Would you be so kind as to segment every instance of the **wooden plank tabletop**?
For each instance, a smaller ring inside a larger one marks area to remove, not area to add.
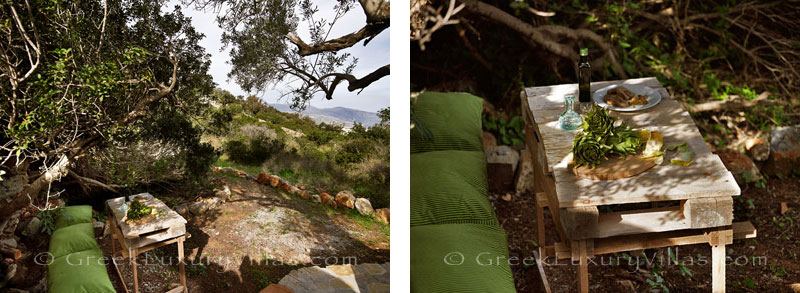
[[[177,226],[184,225],[188,222],[180,215],[171,209],[159,199],[155,198],[143,201],[144,204],[159,209],[166,209],[168,212],[167,216],[159,216],[146,222],[141,224],[131,225],[123,220],[126,214],[119,210],[119,206],[125,202],[126,197],[120,197],[105,201],[108,208],[113,214],[115,220],[125,238],[134,238],[140,235]]]
[[[660,132],[664,138],[664,145],[687,142],[691,151],[697,155],[690,166],[683,167],[668,163],[672,153],[665,157],[664,163],[634,177],[614,180],[597,180],[578,178],[567,167],[574,137],[578,131],[565,131],[559,128],[557,118],[563,110],[563,100],[565,95],[577,95],[577,84],[571,84],[526,88],[525,92],[529,108],[524,111],[536,123],[545,151],[548,171],[552,173],[556,184],[555,188],[561,208],[570,207],[686,199],[700,197],[733,196],[740,194],[740,189],[719,158],[709,150],[690,115],[674,100],[654,77],[618,81],[592,82],[591,87],[593,91],[612,84],[636,84],[652,87],[661,93],[662,101],[656,106],[646,110],[626,113],[611,112],[612,116],[617,117],[635,128],[642,128]]]

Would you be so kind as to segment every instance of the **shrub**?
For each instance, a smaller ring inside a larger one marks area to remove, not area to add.
[[[375,150],[374,142],[369,139],[365,138],[358,138],[347,141],[342,147],[342,151],[336,156],[336,163],[342,165],[347,165],[361,162],[370,153]]]
[[[263,126],[251,125],[246,125],[241,128],[238,137],[225,143],[225,152],[229,155],[230,160],[240,164],[249,165],[259,165],[270,158],[274,154],[280,152],[285,146],[285,142],[273,131]]]

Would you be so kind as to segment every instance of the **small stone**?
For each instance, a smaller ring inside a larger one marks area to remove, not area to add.
[[[311,198],[313,202],[318,203],[322,203],[321,198],[319,194],[314,194],[310,196],[312,197]]]
[[[219,198],[224,201],[227,201],[231,194],[231,190],[230,190],[229,186],[225,185],[222,190],[220,190],[215,193],[215,197]]]
[[[31,237],[37,235],[41,230],[41,221],[38,217],[34,217],[29,220],[25,226],[24,231],[24,235]]]
[[[278,187],[281,190],[285,192],[288,192],[291,186],[289,182],[288,181],[284,179],[280,179]]]
[[[3,238],[5,239],[0,239],[0,246],[4,246],[10,248],[17,248],[17,244],[18,246],[16,239],[12,238]]]
[[[324,192],[319,195],[322,202],[323,203],[328,205],[334,208],[337,208],[336,203],[332,197],[327,193]]]
[[[188,207],[189,211],[194,215],[199,215],[207,211],[209,208],[208,204],[202,201],[198,202],[196,202],[192,204]]]
[[[256,180],[257,182],[265,185],[269,185],[270,183],[270,175],[266,173],[260,173],[257,178]]]
[[[636,292],[636,289],[631,280],[617,280],[617,282],[620,286],[624,287],[630,291],[628,292]]]
[[[292,186],[289,188],[289,192],[293,195],[300,195],[302,191],[298,188],[296,186]]]
[[[371,215],[374,213],[374,209],[373,209],[369,200],[365,198],[357,198],[355,202],[355,207],[361,215]]]
[[[274,187],[278,187],[279,184],[281,180],[281,178],[277,176],[272,175],[271,177],[270,175],[270,186]]]
[[[345,190],[343,190],[338,193],[335,198],[336,202],[339,206],[343,206],[352,209],[354,208],[355,198],[352,193],[352,192]]]
[[[300,196],[304,199],[308,200],[310,197],[308,193],[309,192],[303,191],[300,194]]]
[[[794,283],[790,285],[790,289],[795,293],[800,293],[800,283]]]
[[[306,190],[306,188],[307,187],[303,186],[298,187],[302,190]]]
[[[186,204],[182,204],[177,206],[174,208],[174,211],[183,216],[185,216],[189,211],[189,210]]]
[[[511,201],[512,197],[511,193],[507,193],[501,197],[504,201]]]
[[[390,220],[390,209],[388,208],[383,208],[375,210],[375,215],[377,219],[384,223],[389,224]]]
[[[495,136],[490,132],[484,131],[483,134],[482,139],[484,148],[497,146],[497,142]]]
[[[800,169],[797,164],[800,164],[800,126],[788,126],[784,127],[777,127],[772,130],[770,144],[771,154],[764,167],[764,172],[771,176],[779,174],[787,176]]]
[[[209,208],[212,209],[216,208],[225,201],[217,197],[213,197],[205,200],[204,200],[208,205]]]
[[[734,151],[726,151],[718,153],[718,155],[726,167],[733,175],[739,185],[745,185],[752,182],[756,182],[762,180],[763,178],[758,168],[749,157],[741,153]]]
[[[101,221],[94,221],[93,226],[95,234],[96,235],[103,235],[105,228],[105,223]]]

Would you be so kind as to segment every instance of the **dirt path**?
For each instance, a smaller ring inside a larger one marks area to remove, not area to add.
[[[800,196],[800,179],[796,178],[771,179],[764,188],[742,187],[742,195],[734,198],[734,221],[751,221],[757,230],[757,238],[736,240],[731,245],[726,246],[728,261],[726,276],[727,290],[731,292],[792,292],[789,284],[800,283]],[[670,264],[667,249],[649,249],[645,251],[646,257],[654,260],[648,265],[644,256],[639,257],[640,265],[636,265],[636,255],[630,254],[604,255],[604,259],[596,259],[597,265],[589,265],[590,283],[590,292],[648,292],[661,289],[660,284],[675,292],[709,292],[711,288],[711,252],[708,244],[679,246],[676,259],[692,273],[682,274],[679,265]],[[507,233],[510,256],[522,260],[533,257],[533,252],[536,248],[536,230],[535,203],[530,195],[514,196],[511,201],[506,201],[495,195],[492,201],[499,220]],[[562,260],[557,264],[544,267],[552,292],[577,292],[576,267],[567,260]],[[511,265],[518,292],[538,292],[541,285],[536,266],[530,266],[520,261],[518,265]],[[546,213],[545,222],[549,244],[557,237],[550,215]],[[782,201],[790,208],[784,214],[780,214]],[[662,277],[661,283],[649,283],[658,281],[655,272]],[[626,255],[634,259],[629,265]],[[612,262],[611,258],[619,258],[618,262]]]
[[[336,210],[280,192],[275,189],[250,181],[222,174],[214,174],[212,179],[230,186],[232,193],[231,198],[216,209],[197,216],[188,216],[187,230],[191,236],[185,244],[187,267],[187,281],[191,292],[220,292],[232,290],[236,292],[257,292],[271,283],[276,283],[293,269],[317,265],[322,267],[340,264],[382,263],[389,261],[389,227],[370,218],[362,216],[351,210],[340,209]],[[179,282],[177,260],[177,245],[170,245],[143,254],[138,258],[140,287],[142,292],[165,292],[172,284]],[[130,289],[133,279],[128,261],[118,264]],[[103,250],[110,256],[109,238],[102,241]],[[121,292],[122,286],[112,270],[112,280]]]

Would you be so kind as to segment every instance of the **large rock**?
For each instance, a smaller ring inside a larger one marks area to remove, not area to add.
[[[313,202],[318,203],[322,203],[321,198],[319,194],[314,194],[310,196],[312,197],[311,198]]]
[[[330,206],[334,208],[337,208],[337,204],[332,196],[327,193],[324,192],[320,194],[320,198],[323,204],[329,205]]]
[[[510,190],[514,188],[514,177],[518,162],[519,162],[519,155],[518,151],[508,146],[501,146],[484,148],[487,160],[488,187],[491,192],[501,192]]]
[[[278,187],[279,184],[281,180],[281,178],[277,176],[273,175],[271,176],[270,177],[270,186],[274,187]]]
[[[352,193],[352,192],[346,190],[342,190],[344,191],[341,191],[336,195],[335,200],[338,205],[339,206],[343,206],[351,209],[355,208],[355,198]]]
[[[265,185],[269,185],[270,183],[270,175],[266,173],[260,173],[257,178],[256,180],[257,182]]]
[[[231,191],[228,185],[225,185],[222,190],[219,190],[215,192],[215,197],[216,197],[224,201],[227,201],[229,198],[231,194]]]
[[[800,126],[794,126],[790,127],[776,127],[772,132],[770,142],[771,154],[764,167],[763,171],[770,176],[774,176],[778,174],[785,176],[792,174],[792,172],[800,172]]]
[[[375,217],[379,220],[384,223],[389,224],[390,220],[390,209],[388,208],[383,208],[375,210]]]
[[[355,202],[355,207],[358,212],[363,215],[371,215],[374,213],[374,209],[373,209],[369,200],[365,198],[357,198]]]
[[[739,185],[745,185],[749,183],[758,181],[764,179],[758,168],[749,157],[736,151],[729,150],[721,152],[718,154],[723,163],[726,167],[733,175]]]

